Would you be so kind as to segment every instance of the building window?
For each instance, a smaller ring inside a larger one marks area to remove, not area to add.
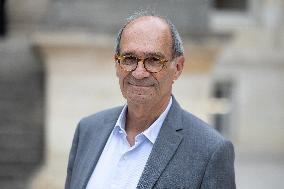
[[[210,12],[209,23],[211,30],[212,31],[218,33],[231,33],[237,31],[238,31],[244,27],[248,27],[253,26],[257,23],[257,18],[255,14],[255,11],[259,5],[254,1],[256,0],[211,0],[210,6],[211,6]]]
[[[213,7],[218,10],[222,10],[239,11],[246,11],[247,9],[247,4],[248,4],[247,0],[214,0],[213,3]]]
[[[230,126],[232,100],[233,86],[233,82],[230,80],[219,80],[214,83],[213,86],[211,94],[212,99],[211,97],[213,108],[211,114],[212,123],[215,129],[221,133],[222,134],[228,137],[230,136],[231,124]]]
[[[1,37],[5,36],[7,27],[6,17],[5,6],[5,0],[0,0],[0,37]]]

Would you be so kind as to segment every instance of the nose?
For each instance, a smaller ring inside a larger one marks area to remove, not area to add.
[[[143,61],[141,61],[143,60],[139,61],[137,66],[135,70],[132,71],[132,76],[136,78],[137,79],[142,79],[150,76],[150,73],[145,69]]]

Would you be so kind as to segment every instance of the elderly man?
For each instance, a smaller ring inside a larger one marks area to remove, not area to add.
[[[80,121],[75,133],[69,159],[65,189],[104,189],[117,188],[122,189],[149,188],[231,189],[235,189],[234,166],[234,151],[231,142],[227,141],[204,122],[182,109],[172,94],[172,85],[179,77],[183,69],[184,61],[182,42],[176,29],[170,21],[159,16],[139,15],[129,20],[118,33],[115,60],[116,74],[118,78],[122,94],[127,101],[127,105],[103,111],[85,118]]]

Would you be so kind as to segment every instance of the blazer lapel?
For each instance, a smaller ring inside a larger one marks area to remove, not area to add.
[[[147,188],[147,189],[152,188],[169,162],[176,151],[179,145],[182,140],[182,135],[177,132],[177,131],[182,129],[181,118],[181,109],[173,96],[173,101],[172,106],[164,122],[153,148],[142,174],[142,175],[136,188],[142,189]]]
[[[101,123],[94,123],[97,124],[101,124],[101,126],[98,130],[94,131],[90,131],[90,132],[93,136],[92,135],[91,139],[88,144],[88,151],[85,157],[82,161],[81,167],[82,166],[80,177],[83,178],[81,185],[79,188],[85,189],[90,178],[98,161],[101,154],[107,141],[109,136],[113,129],[122,108],[119,108],[119,111],[115,112],[110,112],[113,114],[107,119],[106,119]]]

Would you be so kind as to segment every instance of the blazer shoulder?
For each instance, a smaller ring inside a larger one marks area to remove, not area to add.
[[[195,141],[197,142],[204,147],[208,149],[209,149],[213,150],[226,143],[232,143],[228,140],[217,131],[211,126],[210,125],[199,118],[188,112],[184,110],[183,111],[183,121],[184,131],[188,137],[189,136],[194,137]]]

